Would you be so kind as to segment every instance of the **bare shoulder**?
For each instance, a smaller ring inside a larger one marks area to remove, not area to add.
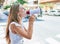
[[[10,24],[11,31],[16,34],[15,30],[16,28],[15,24]]]

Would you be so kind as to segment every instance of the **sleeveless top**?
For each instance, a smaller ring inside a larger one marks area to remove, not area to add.
[[[20,35],[12,33],[10,26],[9,24],[9,34],[11,42],[10,44],[23,44],[23,37],[20,36]],[[24,29],[23,25],[21,25],[15,22],[11,22],[10,24],[15,24],[15,26],[22,26],[23,30]]]

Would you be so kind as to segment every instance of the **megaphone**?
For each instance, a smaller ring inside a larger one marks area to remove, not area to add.
[[[37,9],[32,10],[34,9],[31,9],[27,11],[26,10],[26,14],[29,14],[30,16],[35,14],[39,15],[38,14],[42,15],[42,9],[40,8],[35,8]]]

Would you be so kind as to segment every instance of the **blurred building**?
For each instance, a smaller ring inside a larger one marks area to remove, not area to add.
[[[41,0],[40,3],[45,3],[50,2],[48,3],[52,2],[52,3],[56,2],[60,2],[60,0]]]
[[[0,8],[1,8],[5,0],[0,0]]]
[[[5,0],[0,0],[0,5],[2,5],[3,4]]]
[[[44,5],[44,9],[46,10],[51,9],[60,9],[60,0],[40,0],[40,2],[39,0],[40,4]]]

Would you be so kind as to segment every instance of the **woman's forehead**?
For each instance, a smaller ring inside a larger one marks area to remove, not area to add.
[[[20,9],[24,9],[25,11],[25,9],[21,4],[19,7]]]

